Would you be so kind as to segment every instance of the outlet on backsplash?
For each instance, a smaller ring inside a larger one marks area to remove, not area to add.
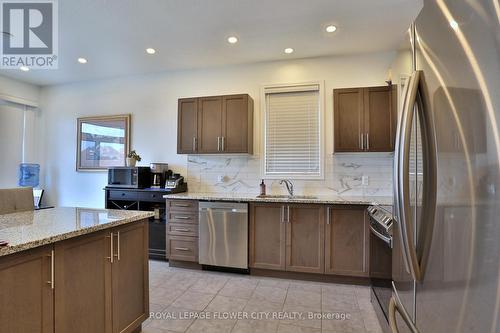
[[[369,184],[369,177],[364,175],[362,177],[362,186],[368,186]]]
[[[223,175],[218,175],[217,177],[217,181],[220,183],[224,182],[225,176]]]

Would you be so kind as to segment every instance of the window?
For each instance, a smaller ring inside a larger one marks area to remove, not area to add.
[[[265,111],[264,122],[264,157],[263,161],[264,177],[271,178],[283,177],[298,179],[318,179],[323,177],[322,148],[322,108],[320,83],[316,84],[272,87],[264,88]]]

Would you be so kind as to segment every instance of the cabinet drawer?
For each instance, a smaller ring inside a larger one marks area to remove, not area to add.
[[[168,236],[167,245],[167,251],[169,259],[187,261],[198,262],[198,237]]]
[[[110,191],[109,192],[109,198],[113,200],[132,200],[134,201],[138,199],[138,195],[137,192],[133,191],[116,190],[112,190]]]
[[[169,211],[168,213],[167,211],[167,221],[170,223],[194,224],[198,225],[198,212],[195,213],[191,212],[184,212],[180,211],[176,212]]]
[[[140,201],[153,202],[162,202],[165,200],[162,193],[154,192],[139,192],[139,199]]]
[[[169,235],[186,236],[193,236],[198,237],[198,226],[197,224],[175,223],[168,223],[167,226],[167,231]]]
[[[167,200],[167,208],[172,211],[188,211],[197,212],[198,208],[198,203],[197,201],[187,200]]]

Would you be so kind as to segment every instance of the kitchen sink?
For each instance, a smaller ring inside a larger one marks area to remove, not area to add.
[[[317,197],[316,196],[308,195],[292,195],[294,196],[286,195],[259,195],[256,197],[261,198],[267,198],[274,199],[272,198],[279,199],[317,199]]]

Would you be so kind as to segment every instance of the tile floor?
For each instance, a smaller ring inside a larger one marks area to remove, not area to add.
[[[211,333],[245,333],[250,332],[275,333],[339,333],[364,332],[369,333],[382,332],[369,298],[369,287],[270,278],[224,273],[172,268],[166,262],[150,261],[150,307],[151,317],[143,325],[142,333],[196,332]]]

